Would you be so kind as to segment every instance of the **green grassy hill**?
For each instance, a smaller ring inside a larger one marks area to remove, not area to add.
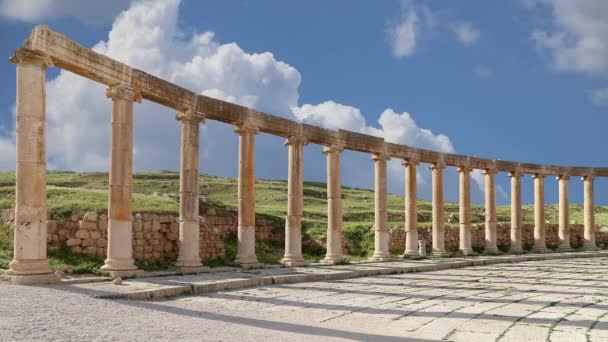
[[[47,205],[53,218],[63,218],[75,213],[94,210],[100,212],[107,211],[107,197],[108,177],[107,173],[48,172]],[[177,214],[179,210],[179,172],[143,172],[134,174],[134,211],[139,212],[173,213]],[[359,226],[372,227],[374,219],[374,194],[373,190],[343,187],[343,211],[345,228]],[[256,211],[261,214],[274,216],[281,221],[286,214],[287,182],[283,180],[269,180],[257,179],[256,184]],[[304,182],[304,229],[324,229],[326,225],[326,183]],[[237,206],[237,179],[201,175],[201,200],[208,205]],[[11,208],[14,202],[15,180],[15,172],[0,172],[0,208]],[[404,201],[402,197],[389,194],[389,216],[390,226],[403,226],[404,216]],[[431,223],[431,203],[426,200],[418,200],[418,222],[423,225]],[[582,223],[582,205],[573,204],[569,207],[571,220]],[[608,207],[596,207],[596,222],[600,224],[608,224]],[[481,223],[484,219],[482,205],[472,205],[472,222]],[[510,221],[510,206],[498,206],[497,211],[498,221]],[[548,221],[557,222],[557,205],[549,204],[545,207]],[[458,216],[458,203],[445,203],[445,220],[449,219],[451,212]],[[533,223],[533,205],[525,205],[523,211],[525,223]]]

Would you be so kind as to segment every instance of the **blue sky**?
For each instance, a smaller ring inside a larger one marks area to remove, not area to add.
[[[315,1],[297,2],[273,1],[145,1],[136,4],[158,9],[157,19],[149,8],[138,15],[128,1],[108,1],[104,8],[87,9],[86,2],[54,0],[49,8],[36,8],[25,1],[0,0],[0,53],[8,58],[37,23],[45,23],[90,48],[103,40],[107,54],[201,92],[207,92],[283,116],[291,116],[331,128],[344,127],[427,148],[498,159],[562,165],[607,166],[608,158],[603,149],[608,118],[608,85],[608,25],[600,19],[608,16],[608,7],[603,0],[566,1],[562,0],[462,1]],[[49,129],[51,137],[75,136],[61,145],[78,145],[70,149],[49,147],[49,166],[57,169],[100,170],[106,164],[82,161],[88,154],[87,146],[102,156],[108,148],[109,119],[103,115],[103,89],[84,82],[80,88],[67,81],[55,81],[47,95],[75,96],[72,107],[50,104],[54,122]],[[166,135],[166,148],[151,149],[148,135],[157,141],[175,112],[145,104],[136,109],[136,129],[146,127],[136,134],[136,169],[177,169],[176,156],[179,146],[177,123]],[[201,144],[212,142],[214,148],[202,153],[201,172],[230,176],[236,176],[236,136],[226,129],[214,136],[215,126],[209,125]],[[256,176],[270,178],[286,178],[286,152],[279,138],[265,137],[259,138]],[[129,37],[131,24],[133,36],[146,31],[146,25],[176,32],[158,43],[163,58],[153,59],[154,42],[143,46],[152,52],[142,57],[108,38],[110,30]],[[235,42],[241,51],[212,54],[215,61],[193,71],[186,66],[197,53],[175,44],[191,41],[193,35],[213,31],[212,41],[219,46]],[[12,109],[15,97],[14,64],[0,63],[2,90],[0,94],[0,123],[9,142],[14,125]],[[344,153],[344,185],[367,187],[373,186],[373,165],[368,156],[352,152]],[[319,147],[308,146],[305,155],[305,180],[324,180],[324,160]],[[457,174],[451,169],[445,176],[446,200],[457,201]],[[403,193],[403,172],[395,165],[388,188],[394,193]],[[608,205],[608,182],[599,178],[596,189],[596,202]],[[557,202],[557,182],[552,177],[546,180],[546,202]],[[571,202],[582,202],[582,181],[571,179]],[[533,203],[532,180],[528,175],[523,182],[523,202]],[[430,198],[430,177],[421,170],[420,197]],[[498,175],[497,182],[507,193],[498,197],[498,203],[508,203],[509,184],[506,175]],[[378,123],[379,116],[390,107],[395,113],[385,127]],[[175,60],[184,64],[180,70],[160,67],[156,63],[170,63]],[[76,97],[99,91],[99,99],[89,103]],[[120,31],[114,17],[125,10],[135,13],[124,17]],[[391,133],[391,125],[410,125],[405,134]],[[8,152],[0,163],[7,170],[15,163]],[[271,52],[274,58],[257,61],[251,54]],[[100,132],[92,137],[69,133],[79,129]],[[96,120],[97,127],[79,119],[79,111]],[[472,201],[483,204],[483,194],[476,188]],[[58,76],[58,70],[50,69],[46,77],[50,82]],[[433,134],[419,139],[413,136],[429,129]],[[66,127],[68,118],[84,126]],[[243,63],[226,63],[226,59],[242,58]],[[287,114],[294,105],[301,109]],[[337,108],[344,114],[336,118]]]

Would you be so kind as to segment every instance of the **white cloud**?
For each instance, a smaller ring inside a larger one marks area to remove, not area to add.
[[[417,37],[421,28],[420,25],[420,19],[417,8],[415,8],[408,2],[402,1],[402,17],[400,21],[390,24],[387,29],[387,39],[392,48],[393,56],[397,58],[407,57],[413,54],[416,46]]]
[[[602,105],[608,105],[608,88],[601,88],[599,89],[593,90],[590,95],[591,100],[594,104],[599,106]]]
[[[481,35],[479,30],[473,27],[473,25],[469,22],[460,22],[453,25],[452,29],[456,35],[459,41],[468,46],[475,44],[479,40]]]
[[[495,71],[490,67],[483,65],[478,65],[474,67],[472,71],[473,71],[474,75],[480,78],[489,78],[494,76],[495,75]]]
[[[77,19],[86,24],[90,23],[95,24],[106,22],[113,18],[118,12],[128,7],[130,0],[115,0],[93,1],[71,0],[0,0],[0,16],[16,20],[31,22],[38,22],[42,20],[53,19],[64,17],[72,17]]]
[[[539,0],[532,3],[539,6],[543,6],[549,9],[552,15],[552,24],[548,27],[537,28],[532,34],[532,38],[540,49],[548,51],[551,55],[553,65],[559,70],[573,71],[593,74],[598,73],[604,74],[608,72],[608,20],[608,1],[602,0]]]

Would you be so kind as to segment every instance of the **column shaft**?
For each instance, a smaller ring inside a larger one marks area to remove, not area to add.
[[[521,192],[521,174],[517,172],[510,172],[509,175],[511,178],[511,223],[510,236],[511,240],[510,253],[522,253],[522,215]]]
[[[584,185],[584,225],[583,248],[586,250],[593,250],[597,249],[595,238],[595,228],[594,205],[594,176],[584,176],[582,178]]]
[[[339,147],[333,146],[326,146],[322,152],[327,155],[327,191],[328,213],[327,242],[327,253],[325,259],[322,260],[323,263],[334,264],[343,262],[345,258],[342,249],[342,204],[340,174],[340,154],[343,150]]]
[[[254,140],[258,130],[257,128],[245,125],[240,125],[234,130],[239,136],[239,155],[238,188],[238,241],[237,254],[235,262],[248,267],[252,267],[257,264],[257,258],[255,252],[255,226],[256,222],[255,211],[255,194],[254,185],[255,181],[254,164]]]
[[[16,184],[14,243],[14,257],[6,274],[11,282],[19,284],[34,284],[53,283],[59,281],[49,267],[47,257],[47,220],[46,195],[45,102],[45,69],[52,64],[51,58],[38,52],[26,49],[17,49],[10,60],[17,65],[16,114]]]
[[[389,248],[388,208],[387,207],[388,198],[387,187],[387,162],[390,158],[385,155],[375,153],[372,157],[375,163],[375,249],[371,260],[376,261],[387,261],[392,259],[390,255]]]
[[[470,172],[471,170],[465,167],[459,167],[458,171],[460,175],[459,210],[459,220],[460,226],[459,233],[459,250],[465,254],[469,254],[473,253],[471,242],[471,232],[472,228],[471,223],[470,177]]]
[[[498,253],[497,244],[496,214],[495,189],[495,171],[488,169],[483,171],[485,178],[485,248],[484,253],[489,254]]]
[[[290,137],[285,143],[288,148],[288,194],[287,213],[285,229],[285,253],[282,262],[288,266],[302,266],[306,264],[302,255],[302,242],[301,236],[303,208],[303,147],[306,143],[305,139],[301,137]]]
[[[569,176],[561,175],[557,177],[559,184],[559,229],[558,233],[559,237],[559,251],[571,251],[569,232],[569,203],[568,186]]]
[[[418,243],[417,214],[417,190],[416,167],[418,163],[412,160],[404,160],[403,164],[405,167],[405,229],[406,239],[404,257],[411,256],[418,256]]]
[[[540,174],[533,175],[534,181],[534,198],[535,202],[534,211],[534,219],[535,223],[534,232],[534,243],[533,250],[537,253],[542,253],[546,251],[546,239],[545,216],[544,184],[544,180],[545,176]]]
[[[183,272],[190,273],[201,272],[207,270],[201,265],[200,248],[199,200],[199,125],[204,120],[202,116],[195,114],[190,111],[178,114],[177,120],[182,122],[181,131],[180,188],[180,219],[179,242],[179,255],[176,264]]]
[[[107,257],[102,268],[110,273],[112,277],[128,277],[142,275],[143,271],[137,269],[134,263],[132,241],[132,167],[133,145],[133,103],[136,97],[132,89],[124,85],[117,85],[108,88],[106,95],[112,99],[110,168],[109,180],[108,215],[108,240]]]
[[[432,255],[442,256],[445,255],[444,232],[444,212],[443,189],[443,170],[445,166],[438,163],[436,163],[429,166],[432,171]]]

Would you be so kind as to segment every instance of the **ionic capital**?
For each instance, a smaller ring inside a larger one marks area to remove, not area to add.
[[[586,181],[593,182],[595,177],[592,175],[584,175],[586,176],[582,176],[581,179],[582,181]]]
[[[556,178],[556,180],[561,181],[559,180],[567,181],[571,178],[570,177],[569,175],[558,175]]]
[[[547,177],[545,176],[547,175],[540,173],[535,173],[531,175],[533,179],[541,179],[541,180]]]
[[[376,161],[386,161],[391,159],[389,155],[382,153],[373,153],[371,159],[371,160]]]
[[[205,116],[199,113],[194,112],[190,109],[184,111],[182,111],[177,114],[175,119],[183,123],[188,123],[186,122],[195,123],[204,123],[205,121]]]
[[[50,56],[42,52],[25,48],[19,48],[14,51],[14,53],[9,59],[9,61],[15,64],[32,65],[37,65],[41,66],[45,68],[53,66],[53,62]]]
[[[419,162],[417,159],[413,158],[404,158],[402,161],[402,165],[406,166],[412,166],[416,167],[419,163]]]
[[[469,174],[472,170],[473,169],[466,166],[458,166],[457,168],[457,172],[467,174]]]
[[[302,136],[289,136],[284,143],[285,146],[294,145],[299,145],[304,146],[308,144],[308,140],[306,137]]]
[[[482,172],[482,174],[487,175],[493,176],[496,175],[497,171],[494,169],[483,169]]]
[[[512,178],[520,178],[523,174],[522,172],[518,171],[510,171],[509,173],[508,171],[508,176]]]
[[[436,162],[429,165],[429,169],[434,171],[437,170],[443,170],[445,168],[445,164],[441,162]]]
[[[256,126],[250,123],[240,123],[235,125],[235,127],[234,132],[240,135],[249,134],[251,134],[255,135],[259,133],[259,128]]]
[[[132,87],[126,85],[120,84],[116,84],[118,85],[109,86],[106,91],[106,97],[110,98],[113,100],[124,100],[128,101],[141,102],[142,99],[140,94],[138,94],[134,91]]]
[[[325,145],[323,149],[322,153],[326,155],[334,153],[341,154],[339,153],[343,152],[343,147],[340,145]]]

